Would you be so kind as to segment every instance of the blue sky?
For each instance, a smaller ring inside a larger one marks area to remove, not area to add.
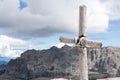
[[[26,6],[27,8],[27,3],[26,5],[25,1],[21,0],[18,1],[20,1],[19,5],[20,3],[19,7],[21,10],[25,8]]]
[[[120,41],[119,43],[120,40],[120,36],[119,38],[120,33],[119,29],[120,30],[119,26],[120,27],[119,23],[120,25],[119,21],[120,23],[120,20],[116,20],[114,21],[109,21],[109,27],[107,31],[103,33],[95,34],[92,36],[91,34],[89,37],[96,40],[101,40],[104,46],[113,46],[120,47]],[[94,37],[94,35],[95,35],[95,36]]]
[[[103,43],[103,46],[115,46],[120,47],[120,40],[119,36],[120,32],[120,14],[119,16],[120,10],[120,0],[115,0],[117,1],[111,0],[96,0],[92,1],[88,0],[69,0],[69,2],[66,0],[58,0],[60,1],[52,0],[35,0],[37,1],[29,0],[0,0],[0,57],[15,58],[17,57],[26,50],[31,49],[38,49],[38,50],[50,48],[52,46],[59,46],[60,42],[59,41],[59,36],[63,36],[71,38],[76,38],[78,33],[79,7],[80,5],[85,4],[87,7],[87,39],[92,40],[99,41]]]
[[[103,47],[108,46],[120,47],[120,20],[110,20],[109,23],[109,27],[107,31],[102,33],[95,33],[87,34],[87,39],[90,40],[88,39],[98,41],[103,43]],[[70,38],[75,38],[79,35],[75,34],[72,34],[67,33],[63,34],[56,34],[50,37],[49,38],[51,40],[47,40],[49,39],[47,38],[42,38],[38,40],[43,41],[49,42],[45,45],[44,44],[45,47],[44,48],[52,46],[56,44],[59,44],[59,38],[60,36],[64,36]]]

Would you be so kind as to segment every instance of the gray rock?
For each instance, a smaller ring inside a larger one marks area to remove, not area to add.
[[[60,48],[54,47],[49,48],[51,49],[45,50],[40,50],[42,51],[36,50],[28,50],[21,54],[21,57],[15,59],[10,61],[7,65],[1,65],[0,68],[0,75],[7,75],[13,78],[20,80],[30,80],[41,79],[47,78],[45,79],[52,78],[59,78],[61,77],[72,78],[72,80],[79,80],[79,68],[78,64],[79,56],[78,48],[76,47],[65,46],[67,45],[63,46],[65,47]],[[98,72],[98,74],[94,75],[89,74],[89,78],[92,80],[92,75],[94,78],[98,78],[96,77],[99,75],[102,75],[98,77],[106,77],[106,73],[107,75],[107,77],[113,77],[120,76],[120,48],[114,47],[104,47],[100,49],[94,48],[88,48],[88,58],[89,72]]]

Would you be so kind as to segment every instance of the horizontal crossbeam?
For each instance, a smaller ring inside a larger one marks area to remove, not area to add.
[[[101,42],[89,41],[88,40],[84,40],[84,39],[83,40],[80,40],[80,43],[86,45],[86,46],[95,47],[95,48],[101,48],[102,47],[102,43]],[[60,37],[60,42],[63,42],[63,43],[75,43],[76,44],[76,40],[71,38]],[[84,41],[83,41],[84,40]]]
[[[89,47],[101,48],[102,47],[102,43],[100,42],[88,41],[86,39],[86,45],[91,46]]]
[[[60,37],[60,42],[69,43],[75,43],[75,39],[68,38],[62,37]]]

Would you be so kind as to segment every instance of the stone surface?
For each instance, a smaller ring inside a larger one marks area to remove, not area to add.
[[[110,78],[100,79],[96,79],[99,80],[120,80],[120,77],[115,77],[117,78]]]
[[[49,48],[51,49],[45,50],[40,50],[42,51],[36,50],[28,50],[24,52],[21,56],[15,59],[10,60],[10,62],[6,65],[0,65],[0,75],[2,76],[8,76],[11,78],[18,80],[34,80],[42,78],[50,78],[47,80],[55,78],[63,78],[63,77],[67,79],[71,78],[73,80],[79,80],[78,75],[79,77],[78,70],[78,63],[79,55],[77,47],[73,47],[65,46],[61,48],[53,47]],[[88,51],[88,58],[89,72],[98,72],[98,75],[102,77],[119,77],[120,75],[120,48],[114,47],[104,47],[100,49],[94,48],[88,48],[87,53]],[[97,74],[92,76],[95,78],[97,77]],[[104,74],[106,75],[107,73],[107,76],[104,76]],[[93,78],[89,79],[92,80],[92,79]],[[90,74],[89,77],[91,76]],[[1,77],[3,78],[5,77]]]

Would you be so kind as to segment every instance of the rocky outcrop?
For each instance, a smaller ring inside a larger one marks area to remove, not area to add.
[[[65,46],[61,48],[53,47],[49,48],[51,49],[45,50],[40,50],[42,51],[36,50],[28,50],[21,54],[21,57],[14,59],[10,60],[10,62],[6,65],[1,65],[0,68],[0,75],[9,76],[17,80],[32,80],[40,78],[58,78],[62,77],[71,78],[75,78],[72,80],[76,80],[78,79],[74,79],[78,77],[79,69],[78,71],[79,67],[78,65],[79,55],[78,49],[77,47],[73,47]],[[103,74],[108,74],[109,78],[110,77],[120,76],[120,48],[112,47],[104,47],[100,49],[94,48],[88,48],[88,58],[89,72],[97,72],[102,74],[103,77]],[[96,77],[95,75],[94,77]]]
[[[110,74],[108,75],[112,77],[119,76],[120,76],[120,61],[119,63],[120,59],[120,48],[114,47],[105,47],[101,49],[95,49],[91,48],[93,49],[88,49],[88,57],[89,69],[95,71],[102,73],[107,73]]]

